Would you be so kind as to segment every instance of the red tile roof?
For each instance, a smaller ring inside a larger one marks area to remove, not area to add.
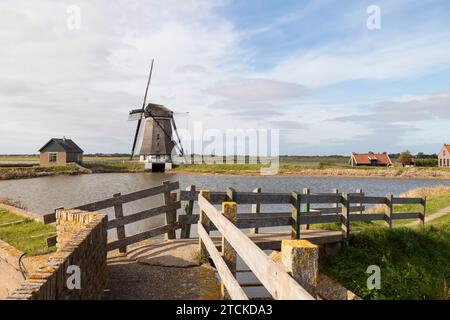
[[[446,147],[448,152],[450,153],[450,145],[446,144],[444,146]]]
[[[371,165],[371,160],[376,159],[378,165],[391,165],[392,163],[389,157],[386,153],[369,153],[361,154],[353,153],[352,157],[353,156],[357,164],[362,165]]]

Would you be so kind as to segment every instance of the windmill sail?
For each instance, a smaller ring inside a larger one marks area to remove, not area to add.
[[[130,111],[128,121],[135,121],[142,120],[143,114],[144,114],[142,110],[141,109],[138,109]]]
[[[140,128],[142,121],[142,115],[138,120],[133,144],[131,152],[130,160],[132,160],[134,155],[134,153],[136,146],[140,129]],[[154,59],[152,59],[150,71],[148,80],[145,92],[143,103],[141,110],[142,114],[143,113],[145,108],[148,91],[148,90],[150,83],[153,70]]]

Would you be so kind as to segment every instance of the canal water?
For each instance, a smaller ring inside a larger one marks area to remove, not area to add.
[[[18,200],[30,211],[42,214],[48,214],[61,207],[71,208],[108,198],[117,193],[125,194],[159,185],[165,180],[179,181],[182,189],[190,185],[195,185],[197,189],[208,189],[214,191],[225,191],[227,187],[232,187],[239,191],[251,191],[257,187],[261,187],[263,192],[274,192],[279,193],[296,191],[301,192],[304,187],[310,188],[312,192],[330,192],[332,188],[337,188],[341,192],[354,192],[359,188],[363,189],[366,195],[381,196],[391,193],[397,195],[408,190],[420,187],[436,186],[441,184],[450,185],[450,180],[398,179],[342,178],[314,177],[246,176],[222,176],[154,173],[110,173],[106,174],[97,174],[70,176],[45,177],[28,179],[0,181],[0,198],[5,197]],[[158,196],[141,200],[124,205],[124,215],[140,211],[163,204],[162,196]],[[165,218],[161,215],[156,217],[126,226],[127,235],[135,234],[163,224]],[[290,211],[290,207],[286,205],[262,205],[261,212]],[[250,206],[239,206],[239,213],[250,212]],[[108,209],[103,212],[113,218],[113,209]],[[115,237],[115,231],[111,230],[110,237]],[[197,232],[194,225],[193,233]],[[199,210],[195,207],[195,213]]]
[[[363,189],[366,195],[383,196],[389,193],[397,195],[408,190],[420,187],[428,187],[440,185],[450,185],[450,180],[414,179],[386,179],[352,178],[308,177],[219,176],[176,174],[150,173],[114,173],[110,174],[96,174],[86,175],[45,177],[28,179],[0,181],[0,198],[5,197],[20,201],[30,211],[42,214],[52,213],[55,208],[63,207],[70,208],[108,198],[117,193],[125,194],[159,185],[165,180],[179,181],[182,190],[191,185],[195,185],[197,189],[208,189],[212,191],[225,191],[227,187],[232,187],[239,191],[251,191],[257,187],[261,187],[263,192],[274,192],[279,193],[296,191],[301,192],[304,187],[310,188],[312,192],[330,192],[332,188],[337,188],[341,192],[354,192],[359,188]],[[130,235],[142,232],[164,224],[164,215],[156,217],[126,226],[126,234]],[[125,215],[144,210],[162,204],[162,196],[140,200],[123,206]],[[248,296],[257,297],[268,296],[263,288],[244,288]],[[262,205],[261,211],[290,211],[289,206],[281,206]],[[246,283],[256,281],[253,274],[238,274],[238,280]],[[250,212],[249,206],[239,206],[239,212]],[[238,263],[239,269],[247,269],[239,258]],[[104,211],[112,218],[113,214],[112,208]],[[196,235],[196,229],[193,225],[192,236]],[[116,237],[113,229],[109,236]],[[198,208],[194,207],[194,212],[198,212]]]

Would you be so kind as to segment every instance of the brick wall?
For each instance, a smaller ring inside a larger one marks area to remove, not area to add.
[[[9,299],[16,300],[56,300],[79,299],[97,299],[101,298],[106,281],[107,273],[106,259],[107,227],[107,216],[102,214],[90,213],[74,210],[67,210],[63,209],[56,212],[58,245],[58,250],[49,259],[47,264],[28,276],[26,280],[10,295]],[[81,275],[81,284],[80,289],[69,289],[67,283],[72,274],[67,272],[70,265],[80,267]]]
[[[19,265],[19,258],[23,253],[18,250],[12,246],[0,240],[0,300],[5,299],[13,291],[23,282],[23,277]]]
[[[66,153],[64,152],[44,152],[40,154],[40,166],[64,166],[67,164],[66,157]],[[50,163],[49,160],[49,154],[51,153],[56,153],[57,159],[57,161],[53,163]]]

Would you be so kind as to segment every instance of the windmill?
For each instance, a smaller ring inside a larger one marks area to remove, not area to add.
[[[172,152],[175,147],[180,157],[185,157],[185,153],[179,136],[173,115],[173,111],[163,105],[151,103],[147,104],[146,100],[153,69],[154,60],[152,60],[151,67],[143,102],[142,108],[131,110],[129,114],[129,121],[137,121],[137,125],[130,158],[132,161],[141,129],[142,121],[144,124],[141,149],[139,153],[140,157],[140,161],[145,163],[145,168],[154,171],[164,171],[172,168]],[[175,133],[177,141],[172,140],[173,133]]]

